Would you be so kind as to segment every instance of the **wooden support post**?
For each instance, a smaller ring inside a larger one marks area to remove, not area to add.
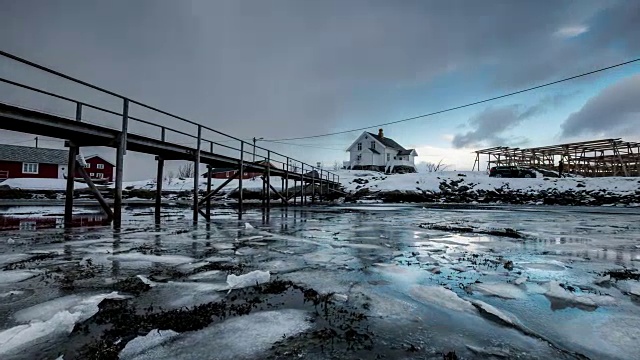
[[[118,145],[116,153],[116,175],[114,201],[113,227],[120,230],[122,222],[122,189],[124,166],[124,157],[126,153],[127,143],[128,124],[129,100],[124,98],[123,103],[122,126],[121,133],[119,134]]]
[[[155,206],[155,221],[158,225],[160,222],[161,210],[162,196],[163,174],[164,163],[164,159],[158,155],[157,160],[157,174],[156,183]]]
[[[198,199],[199,195],[199,177],[200,155],[201,141],[202,131],[202,127],[198,124],[197,131],[197,142],[195,151],[194,156],[194,169],[193,174],[194,174],[193,197],[193,223],[194,225],[198,223],[199,211],[198,213],[199,201]]]
[[[98,201],[100,205],[103,210],[107,215],[110,222],[114,217],[114,213],[109,206],[106,201],[102,196],[102,195],[96,187],[92,181],[89,175],[84,168],[77,162],[78,171],[83,178]]]
[[[312,204],[315,204],[316,192],[316,180],[315,182],[317,175],[318,171],[316,168],[312,167],[311,175],[312,193]]]
[[[64,224],[65,228],[71,227],[73,218],[72,213],[73,207],[74,191],[75,169],[76,162],[76,158],[78,154],[78,147],[72,145],[69,148],[67,168],[67,175],[66,190],[65,203]]]
[[[239,171],[240,175],[239,180],[239,212],[238,210],[239,220],[243,219],[242,218],[243,212],[243,189],[244,167],[244,141],[241,141],[240,153],[241,153],[239,165]]]
[[[297,186],[297,179],[296,181],[294,177],[293,183],[294,181],[294,193],[293,197],[294,205],[297,205],[296,188]]]
[[[289,198],[289,168],[290,160],[287,156],[286,160],[285,185],[285,196],[288,200]]]
[[[271,164],[270,151],[268,151],[267,154],[267,175],[266,173],[267,180],[266,184],[267,196],[267,209],[270,210],[270,206],[271,200],[270,196],[271,192],[271,185],[270,181],[271,177]]]
[[[202,206],[205,202],[216,194],[223,188],[227,185],[232,181],[236,179],[239,175],[239,173],[235,173],[232,177],[229,178],[223,183],[214,190],[206,195],[201,199],[197,205],[197,207],[198,207]]]
[[[323,192],[324,178],[322,169],[320,169],[320,177],[319,184],[320,182],[319,197],[319,201],[322,202]]]
[[[211,192],[211,185],[212,187],[211,181],[212,173],[212,169],[211,165],[207,165],[207,181],[206,192],[207,194]],[[210,198],[206,200],[205,206],[206,208],[205,212],[207,216],[206,215],[207,220],[211,218],[211,200]]]
[[[300,202],[302,206],[304,206],[306,201],[305,191],[304,174],[304,163],[301,163],[301,190],[301,198]]]
[[[283,202],[284,203],[288,203],[288,199],[287,199],[271,185],[267,183],[267,180],[263,178],[263,183],[264,183],[269,187],[269,191],[273,191]]]

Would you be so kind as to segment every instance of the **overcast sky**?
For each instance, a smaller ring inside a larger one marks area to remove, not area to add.
[[[640,57],[640,1],[488,1],[379,1],[229,0],[178,1],[0,0],[0,49],[243,138],[260,137],[274,139],[320,134],[382,123],[455,106],[635,58]],[[497,145],[533,146],[604,137],[622,137],[627,140],[640,140],[640,63],[602,74],[502,100],[428,118],[386,127],[385,134],[405,146],[418,149],[419,161],[444,160],[460,170],[472,167],[474,149]],[[290,142],[306,146],[268,144],[274,149],[313,163],[347,159],[345,150],[359,133]],[[50,89],[67,91],[72,96],[117,107],[114,101],[28,71],[0,58],[0,76],[35,82]],[[59,113],[70,109],[1,86],[2,100]],[[154,177],[153,157],[128,153],[126,173],[128,180]],[[29,145],[33,136],[2,132],[1,142]],[[113,149],[88,149],[84,152],[98,152],[113,159]],[[43,141],[42,145],[60,147],[61,141]]]

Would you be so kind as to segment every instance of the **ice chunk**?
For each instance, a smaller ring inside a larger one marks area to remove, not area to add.
[[[147,276],[141,275],[137,275],[137,276],[142,282],[143,283],[151,287],[153,287],[157,284],[146,277]]]
[[[267,271],[256,270],[249,273],[237,276],[232,274],[227,276],[227,284],[229,285],[229,289],[235,289],[247,287],[262,283],[269,282],[270,278],[270,273],[271,272]]]
[[[505,323],[511,326],[518,326],[519,322],[516,317],[510,314],[503,312],[491,305],[479,300],[471,300],[471,303],[482,312],[492,315],[496,317]]]
[[[514,284],[519,285],[520,285],[526,282],[527,280],[527,278],[525,277],[520,277],[514,280]]]
[[[30,270],[10,270],[8,271],[0,271],[0,284],[5,284],[21,282],[36,276],[40,273],[39,272]]]
[[[551,281],[546,285],[547,291],[544,295],[550,298],[565,301],[569,303],[591,307],[611,305],[615,304],[615,300],[612,296],[589,294],[578,295],[565,289],[556,281]]]
[[[421,302],[435,305],[441,307],[456,311],[469,312],[471,313],[476,312],[475,307],[469,302],[461,298],[454,292],[439,286],[425,286],[420,285],[414,286],[409,290],[409,295],[414,299]]]
[[[0,332],[0,355],[11,353],[28,344],[38,339],[52,334],[65,333],[71,333],[76,323],[86,320],[98,312],[98,303],[107,298],[123,298],[116,292],[111,293],[85,297],[74,295],[63,297],[21,310],[14,314],[14,318],[19,322],[27,322],[27,324],[18,325]]]
[[[149,255],[135,252],[137,253],[127,253],[114,255],[107,258],[107,259],[112,261],[115,260],[123,262],[149,262],[169,264],[177,265],[182,264],[195,262],[193,258],[184,256],[176,255],[164,255],[160,256],[156,255]]]
[[[473,352],[484,357],[510,358],[511,354],[506,350],[501,349],[496,347],[481,347],[477,346],[467,345],[467,348]]]
[[[601,285],[609,283],[611,279],[610,275],[606,275],[604,276],[598,277],[594,280],[594,284],[599,285]]]
[[[5,266],[5,265],[25,260],[30,258],[31,256],[27,254],[6,254],[4,255],[0,255],[0,266]]]
[[[526,293],[522,289],[515,285],[506,283],[479,283],[471,286],[472,291],[473,290],[489,296],[494,296],[506,299],[522,299],[526,298]]]
[[[615,287],[616,287],[621,291],[624,293],[640,297],[640,284],[636,281],[623,280],[615,283]]]
[[[215,278],[220,276],[221,272],[220,270],[210,270],[212,271],[208,271],[200,273],[195,274],[188,277],[189,280],[199,280],[206,279]]]
[[[24,291],[17,290],[13,290],[8,292],[2,293],[0,293],[0,299],[8,298],[9,297],[16,296],[24,294]]]
[[[243,225],[245,225],[245,229],[254,229],[254,227],[249,223],[247,222]]]
[[[13,315],[14,319],[20,322],[27,322],[36,320],[41,321],[47,321],[57,313],[66,311],[73,314],[81,314],[80,318],[84,320],[89,318],[99,311],[98,304],[105,299],[121,299],[125,297],[115,292],[110,293],[88,296],[71,295],[58,298],[20,310]]]
[[[229,262],[233,260],[231,257],[224,257],[215,256],[204,259],[204,260],[211,263],[222,262]]]
[[[162,330],[154,329],[144,336],[140,336],[128,342],[123,350],[119,353],[119,359],[130,359],[143,353],[148,350],[163,344],[180,334],[171,330]]]
[[[209,354],[220,360],[234,360],[252,358],[263,358],[260,354],[270,349],[273,344],[285,338],[297,335],[309,329],[311,325],[306,319],[307,313],[300,310],[287,309],[276,311],[265,311],[229,319],[221,323],[215,324],[197,332],[188,332],[171,338],[171,341],[151,347],[145,345],[144,341],[140,341],[135,345],[145,347],[144,351],[130,358],[120,357],[127,360],[183,360],[201,358],[203,354]],[[158,341],[157,338],[152,338],[147,341]],[[197,348],[197,354],[193,352]]]

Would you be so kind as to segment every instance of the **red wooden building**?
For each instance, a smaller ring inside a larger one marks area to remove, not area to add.
[[[110,182],[114,181],[114,173],[115,165],[103,158],[98,155],[91,155],[84,158],[86,163],[85,170],[89,175],[93,179],[97,181]],[[76,178],[80,177],[80,173],[76,173]]]
[[[68,158],[68,151],[63,149],[52,149],[0,144],[0,179],[17,178],[65,178]]]
[[[211,170],[211,178],[224,179],[230,178],[234,176],[239,170],[232,168],[215,168]],[[264,174],[261,172],[247,172],[245,171],[243,175],[243,179],[248,179],[258,177]],[[267,164],[265,160],[257,161],[256,160],[255,164],[263,165]],[[271,168],[278,168],[272,163],[270,163]],[[208,176],[206,172],[201,176],[205,178]]]

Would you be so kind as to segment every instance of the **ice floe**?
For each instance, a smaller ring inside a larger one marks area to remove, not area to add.
[[[231,274],[227,276],[227,283],[230,289],[235,289],[253,286],[264,283],[269,282],[270,278],[270,272],[268,271],[255,270],[246,274],[241,275],[237,275]]]
[[[420,302],[435,305],[444,308],[456,311],[467,312],[473,313],[477,311],[474,306],[468,301],[461,298],[453,291],[439,286],[430,286],[417,285],[410,288],[409,295],[414,299]]]
[[[506,283],[479,283],[471,285],[471,289],[485,295],[498,297],[506,299],[522,299],[526,298],[526,293],[519,287],[515,285]]]
[[[40,271],[28,270],[8,270],[6,271],[0,271],[0,284],[7,284],[20,282],[34,277],[40,274]]]

